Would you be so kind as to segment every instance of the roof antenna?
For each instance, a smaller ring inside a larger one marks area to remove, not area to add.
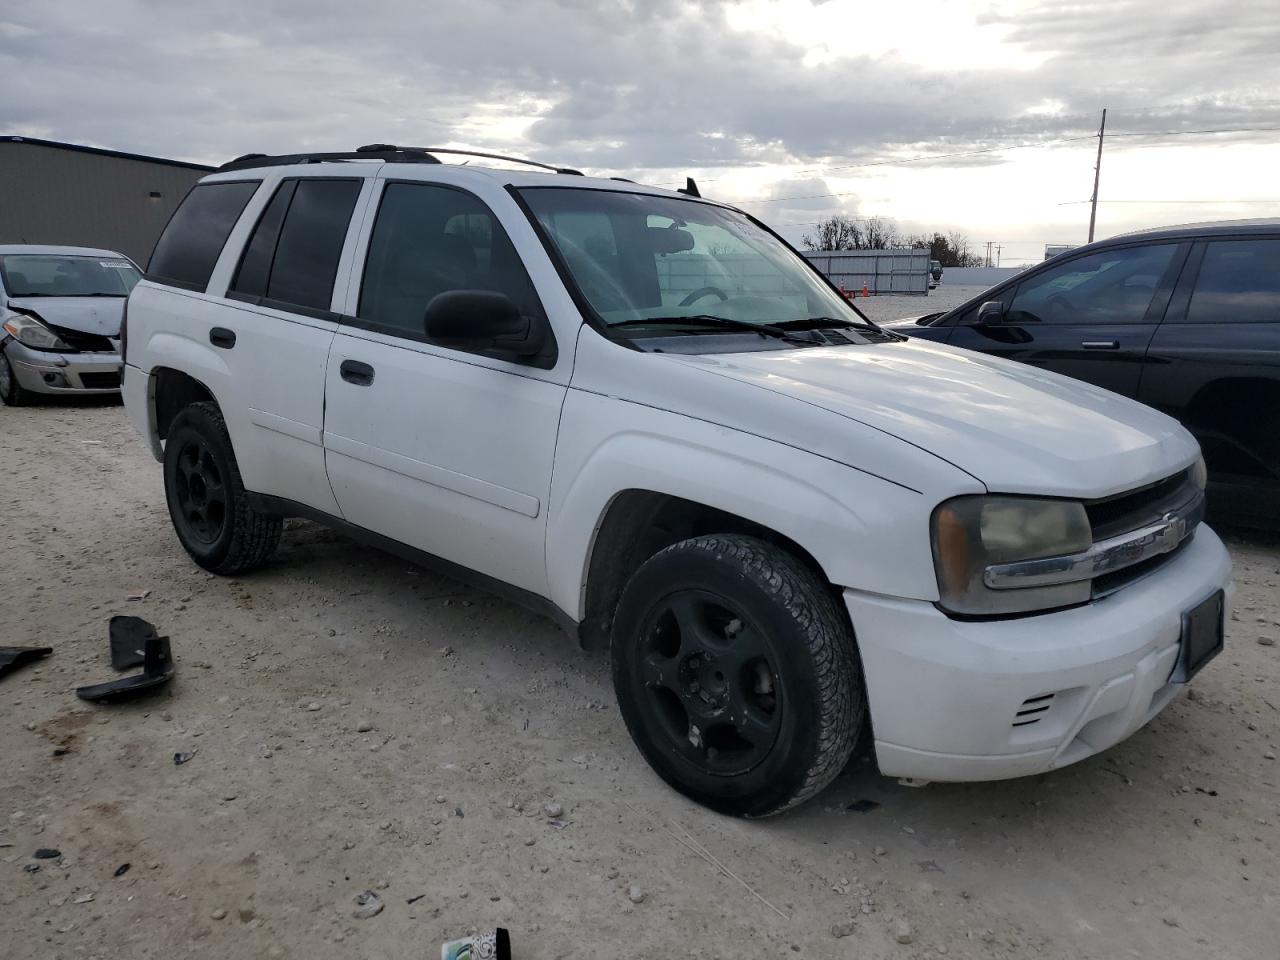
[[[686,177],[686,184],[685,188],[676,190],[677,192],[701,199],[701,195],[695,181],[692,177]]]

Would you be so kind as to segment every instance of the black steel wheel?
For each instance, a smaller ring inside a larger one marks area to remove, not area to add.
[[[766,816],[803,802],[831,781],[846,764],[856,744],[864,710],[860,670],[852,634],[828,587],[808,568],[784,550],[749,536],[724,535],[690,539],[665,549],[643,564],[626,587],[615,619],[612,649],[613,673],[619,704],[633,738],[655,770],[677,790],[717,810],[743,816]]]
[[[244,572],[262,564],[278,546],[283,519],[254,511],[248,501],[224,419],[216,403],[202,402],[186,406],[174,419],[167,436],[164,454],[164,474],[167,504],[178,539],[197,564],[213,572],[226,575]]]

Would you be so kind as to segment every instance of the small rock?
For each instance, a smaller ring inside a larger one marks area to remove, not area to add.
[[[217,908],[210,915],[213,920],[218,921],[225,919],[229,912],[224,908]]]
[[[527,846],[533,846],[536,842],[535,838],[530,837],[525,840],[524,843]]]
[[[900,920],[896,925],[894,934],[896,942],[900,944],[910,944],[913,939],[913,931],[910,923],[904,920]]]
[[[354,896],[354,900],[357,906],[352,915],[358,919],[366,919],[371,918],[381,913],[384,908],[384,904],[381,898],[374,891],[366,890]]]
[[[437,795],[435,799],[436,803],[442,804],[446,802],[446,797],[443,795]]]
[[[1275,646],[1276,642],[1275,638],[1267,636],[1259,636],[1257,640],[1258,644],[1264,646]]]
[[[1172,927],[1180,927],[1180,922],[1175,916],[1166,916],[1161,919],[1165,925]]]
[[[315,712],[321,710],[321,706],[319,702],[316,701],[312,701],[305,705],[305,710],[311,712]]]
[[[61,856],[61,851],[50,848],[38,848],[33,855],[34,859],[55,859]]]
[[[447,657],[453,655],[454,651],[453,646],[446,645],[440,649],[440,655]]]
[[[383,820],[379,825],[379,829],[386,831],[391,829],[393,823],[389,820]]]
[[[1187,698],[1190,700],[1199,700],[1201,697],[1198,691],[1194,688],[1190,688],[1187,693]]]
[[[832,936],[837,939],[851,936],[856,932],[857,928],[856,921],[852,920],[834,923],[830,929]]]
[[[628,891],[628,898],[632,903],[639,904],[645,900],[646,895],[639,885],[631,885]]]
[[[160,714],[160,719],[165,722],[171,722],[173,718],[172,713],[165,711]]]
[[[247,924],[254,920],[256,916],[256,911],[250,907],[246,906],[238,909],[237,914],[241,922]]]
[[[882,846],[877,845],[873,849],[873,856],[882,856],[886,855],[888,851]]]
[[[560,803],[552,802],[544,803],[543,812],[549,818],[554,819],[558,819],[562,817],[564,813],[564,808]]]
[[[285,950],[277,944],[273,944],[268,949],[266,953],[267,957],[272,958],[281,958],[285,956]]]
[[[368,720],[361,720],[356,727],[357,732],[364,733],[372,731],[374,727],[373,723]]]
[[[1268,760],[1275,760],[1277,756],[1274,750],[1268,750],[1263,753],[1263,757]]]
[[[186,752],[176,752],[173,756],[173,761],[175,765],[183,765],[190,761],[195,756],[195,751],[188,751]]]
[[[22,866],[25,873],[34,874],[40,870],[40,865],[36,863],[29,863]]]

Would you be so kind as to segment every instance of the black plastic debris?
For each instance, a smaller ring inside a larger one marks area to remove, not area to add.
[[[122,864],[114,871],[113,876],[119,878],[128,872],[132,864],[127,862]]]
[[[76,688],[77,696],[86,701],[103,703],[124,701],[164,685],[173,678],[174,671],[169,638],[158,636],[153,625],[138,617],[112,617],[110,628],[112,663],[118,670],[142,663],[143,671],[117,680]],[[137,645],[141,641],[141,658],[139,659]]]
[[[18,647],[2,646],[0,650],[0,678],[24,665],[40,659],[52,653],[52,647]]]
[[[144,664],[147,641],[157,637],[157,631],[151,623],[138,616],[112,616],[109,625],[109,638],[112,667],[118,671],[127,670]]]
[[[51,859],[55,859],[61,856],[61,851],[51,848],[38,848],[33,855],[33,858],[38,860]]]
[[[30,874],[34,874],[40,870],[40,865],[36,863],[29,863],[24,865],[23,870]]]
[[[406,904],[411,905],[425,898],[426,894],[421,894],[406,899]]]
[[[195,751],[188,752],[175,752],[173,759],[174,765],[182,765],[190,761],[195,755]]]
[[[852,812],[866,813],[875,810],[881,806],[880,802],[868,799],[859,799],[849,804],[845,809]]]

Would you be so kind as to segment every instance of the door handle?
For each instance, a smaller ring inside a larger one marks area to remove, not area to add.
[[[365,386],[372,385],[374,378],[374,368],[366,363],[347,359],[340,364],[340,375],[343,380],[356,385]]]
[[[236,335],[234,331],[220,327],[213,327],[209,333],[209,340],[212,345],[224,349],[232,349],[236,342]]]
[[[1116,340],[1107,340],[1105,341],[1099,340],[1097,341],[1082,341],[1081,347],[1088,350],[1119,350],[1119,342]]]

